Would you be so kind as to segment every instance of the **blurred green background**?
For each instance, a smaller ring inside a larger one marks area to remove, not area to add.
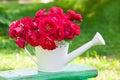
[[[63,8],[65,13],[69,9],[75,10],[77,13],[81,13],[83,17],[83,21],[82,23],[78,23],[80,26],[81,30],[81,34],[80,36],[75,38],[70,46],[69,51],[70,52],[77,48],[81,46],[88,41],[92,39],[92,38],[96,32],[100,32],[106,42],[106,46],[95,46],[87,51],[82,55],[77,58],[73,61],[72,60],[71,64],[76,63],[89,65],[95,67],[99,70],[99,74],[96,80],[120,80],[120,10],[119,6],[120,4],[120,0],[111,0],[113,1],[107,0],[54,0],[53,2],[45,3],[40,3],[39,0],[32,0],[33,2],[34,3],[24,4],[19,4],[17,0],[13,2],[2,3],[4,2],[0,1],[0,70],[6,70],[17,69],[35,67],[37,66],[34,63],[24,51],[24,50],[17,47],[13,40],[10,39],[8,35],[8,31],[10,22],[15,21],[13,20],[19,19],[26,16],[30,16],[32,17],[34,16],[36,11],[40,9],[47,8],[49,8],[53,6],[58,6]],[[34,58],[34,53],[33,56]]]

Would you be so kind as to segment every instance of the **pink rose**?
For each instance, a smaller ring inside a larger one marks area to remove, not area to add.
[[[56,45],[53,39],[48,37],[49,36],[45,36],[43,35],[39,40],[39,42],[40,46],[44,49],[51,50],[56,49],[57,46]]]
[[[16,42],[16,43],[20,48],[24,48],[25,44],[25,42],[23,38],[17,38],[15,42]]]
[[[70,20],[74,20],[74,19],[80,22],[82,21],[82,17],[81,14],[77,14],[72,10],[68,10],[68,15]]]
[[[30,44],[31,46],[35,46],[34,47],[39,45],[39,42],[38,42],[40,35],[38,32],[34,31],[33,31],[28,34],[26,34],[26,42]]]

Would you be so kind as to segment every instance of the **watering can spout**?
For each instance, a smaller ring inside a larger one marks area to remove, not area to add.
[[[64,63],[65,64],[69,63],[71,61],[78,56],[82,54],[87,50],[93,46],[96,45],[105,45],[105,42],[103,38],[99,32],[97,32],[91,41],[88,42],[82,46],[68,54],[65,59],[66,59]]]

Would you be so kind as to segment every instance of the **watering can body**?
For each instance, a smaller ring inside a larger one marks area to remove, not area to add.
[[[54,72],[61,71],[64,67],[64,62],[68,52],[69,43],[65,43],[64,45],[53,50],[45,50],[41,47],[40,46],[36,47],[35,48],[36,57],[38,68],[39,71],[48,72]]]
[[[93,38],[93,39],[88,42],[82,46],[80,47],[68,54],[69,43],[65,42],[65,44],[63,46],[59,47],[54,50],[45,50],[39,46],[37,47],[35,47],[36,59],[36,60],[32,58],[32,57],[29,51],[25,48],[25,50],[30,56],[37,65],[38,67],[38,71],[49,72],[56,72],[61,71],[64,67],[64,66],[70,62],[78,56],[82,54],[87,50],[93,46],[96,45],[105,45],[105,41],[104,40],[100,34],[100,33],[97,32]]]

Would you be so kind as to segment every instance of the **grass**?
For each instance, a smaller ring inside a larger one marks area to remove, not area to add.
[[[0,63],[1,61],[0,65],[0,69],[1,71],[4,70],[9,70],[18,69],[29,68],[27,67],[31,68],[29,67],[35,67],[35,65],[31,60],[28,55],[26,55],[23,53],[17,53],[13,54],[7,54],[9,55],[3,54],[2,55],[0,54],[1,59],[0,57]],[[24,65],[24,66],[23,67],[23,65]]]
[[[115,59],[109,59],[105,57],[107,56],[99,57],[101,56],[97,56],[93,58],[91,57],[80,57],[74,60],[72,63],[85,64],[87,65],[96,67],[99,71],[98,78],[97,76],[96,80],[119,80],[120,78],[119,79],[120,74],[119,70],[120,71],[119,65],[120,66],[119,60]],[[95,79],[91,79],[89,80],[93,80]]]
[[[84,20],[81,25],[81,34],[78,38],[77,36],[70,46],[69,51],[70,52],[82,45],[88,41],[92,39],[92,38],[96,32],[100,32],[105,40],[106,41],[106,45],[104,46],[95,46],[88,50],[82,55],[77,58],[73,61],[72,60],[71,64],[76,63],[80,64],[84,64],[95,67],[99,70],[99,74],[96,80],[120,80],[120,45],[119,45],[120,43],[119,38],[120,40],[119,29],[119,21],[115,21],[120,19],[118,15],[120,10],[116,7],[120,5],[116,2],[111,2],[106,5],[102,5],[102,7],[94,12],[94,16],[89,18],[84,15],[83,20]],[[29,56],[21,49],[17,47],[13,40],[11,40],[8,36],[8,26],[4,25],[0,25],[0,69],[1,71],[6,70],[20,69],[27,68],[36,67],[35,63],[31,60]],[[18,19],[27,15],[29,15],[32,17],[35,13],[35,12],[41,8],[47,7],[45,8],[55,5],[52,3],[49,4],[33,4],[23,5],[24,4],[17,5],[19,4],[13,5],[9,4],[5,6],[6,12],[10,14],[8,16],[11,21]],[[21,6],[20,10],[17,9]],[[42,5],[40,6],[38,8],[38,5]],[[35,8],[35,9],[32,8],[36,7]],[[112,18],[115,17],[115,19]],[[33,56],[35,56],[34,53]],[[112,3],[112,8],[111,6]],[[8,8],[11,7],[10,9]],[[27,9],[27,14],[26,12]],[[114,12],[117,11],[119,12]],[[94,80],[93,78],[92,80]],[[16,6],[18,7],[15,7]],[[100,13],[101,12],[103,13]],[[115,13],[112,13],[113,12]],[[101,14],[98,14],[99,13]]]

